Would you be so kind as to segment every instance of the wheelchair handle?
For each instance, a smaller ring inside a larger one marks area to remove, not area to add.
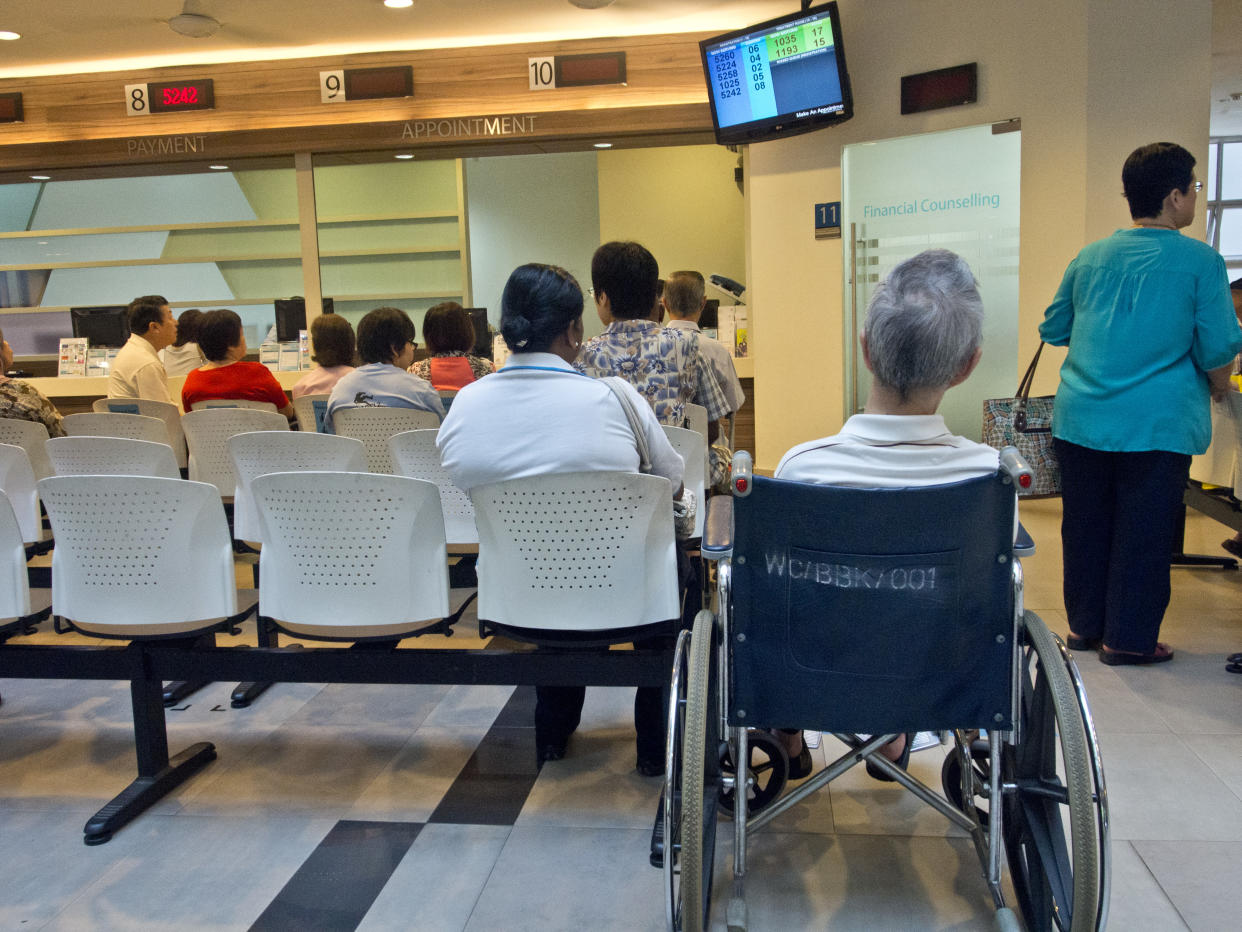
[[[1030,465],[1021,455],[1017,448],[1013,446],[1007,446],[1002,448],[999,455],[1000,467],[1020,489],[1030,489],[1033,483],[1033,471]]]
[[[730,481],[732,492],[735,497],[745,497],[749,495],[753,485],[753,459],[750,453],[744,450],[739,450],[734,454],[731,465],[731,476]]]

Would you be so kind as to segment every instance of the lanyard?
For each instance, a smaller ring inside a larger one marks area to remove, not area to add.
[[[535,371],[544,371],[562,374],[571,374],[584,377],[591,378],[585,374],[573,369],[563,369],[555,367],[545,366],[524,365],[504,366],[498,373],[504,373],[522,370]]]

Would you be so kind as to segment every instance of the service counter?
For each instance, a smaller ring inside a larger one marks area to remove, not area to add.
[[[40,391],[53,402],[62,415],[91,411],[94,400],[107,396],[108,377],[31,377],[23,380]],[[277,381],[287,392],[305,375],[307,370],[297,371],[278,371],[273,373]],[[184,376],[169,378],[169,392],[175,403],[179,402]]]

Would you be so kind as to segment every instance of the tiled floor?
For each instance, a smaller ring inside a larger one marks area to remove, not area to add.
[[[660,874],[646,863],[658,781],[635,774],[629,697],[624,690],[589,690],[584,722],[565,759],[532,772],[528,693],[498,687],[277,685],[248,710],[228,708],[229,684],[214,684],[169,714],[171,745],[213,740],[220,758],[103,847],[83,846],[83,821],[129,780],[133,766],[128,690],[123,683],[0,680],[0,930],[248,929],[657,930],[664,924]],[[1112,929],[1231,929],[1239,927],[1235,893],[1242,885],[1242,677],[1224,672],[1223,655],[1242,648],[1242,573],[1179,569],[1164,637],[1179,650],[1174,663],[1152,668],[1110,668],[1080,657],[1103,746],[1114,824]],[[753,839],[747,887],[752,929],[989,929],[992,909],[969,839],[898,790],[854,771]],[[1027,605],[1064,632],[1059,586],[1058,502],[1024,504],[1022,517],[1040,547],[1026,563]],[[1192,514],[1187,549],[1215,553],[1226,529]],[[941,749],[915,754],[911,769],[937,786]],[[725,829],[717,853],[718,893],[726,886],[730,842]]]

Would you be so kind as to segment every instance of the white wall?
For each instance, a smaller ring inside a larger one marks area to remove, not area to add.
[[[837,128],[748,147],[746,203],[756,385],[757,462],[768,470],[791,445],[838,429],[843,419],[843,251],[849,239],[815,241],[810,221],[813,203],[841,199],[840,154],[843,144],[1018,118],[1022,119],[1022,191],[1019,367],[1023,367],[1039,341],[1035,329],[1067,263],[1083,244],[1130,222],[1120,191],[1120,169],[1126,155],[1139,145],[1163,139],[1179,141],[1206,163],[1210,84],[1211,0],[1053,0],[1040,4],[1004,0],[840,0],[843,38],[855,96],[855,119]],[[980,90],[978,103],[922,115],[899,115],[900,76],[972,61],[979,62]],[[1062,353],[1045,354],[1036,391],[1052,392]],[[1185,233],[1203,235],[1202,218]]]
[[[599,244],[600,222],[595,153],[591,152],[464,159],[469,226],[472,297],[476,306],[487,307],[493,326],[499,322],[500,300],[505,282],[516,267],[532,261],[561,265],[577,277],[584,289],[589,288],[591,255]],[[597,333],[600,326],[593,313],[586,314],[583,321]]]

